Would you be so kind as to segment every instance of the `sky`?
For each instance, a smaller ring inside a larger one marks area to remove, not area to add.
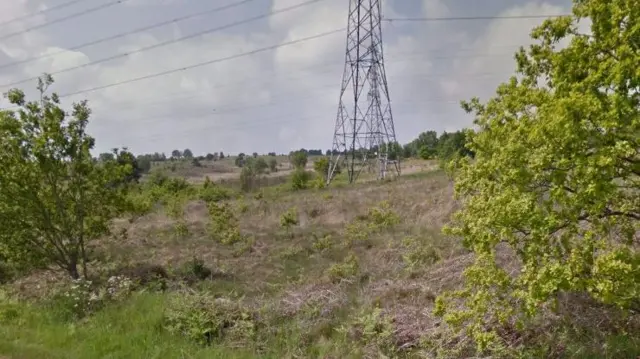
[[[0,93],[16,87],[24,90],[31,100],[36,98],[36,77],[43,73],[52,73],[55,81],[49,91],[58,93],[65,108],[86,99],[93,112],[88,131],[96,140],[96,153],[124,146],[136,153],[166,152],[190,148],[196,155],[222,151],[227,154],[276,152],[285,153],[300,148],[331,149],[343,71],[346,42],[346,30],[300,42],[289,42],[346,28],[349,2],[345,0],[245,0],[243,4],[216,11],[220,7],[240,2],[236,0],[79,0],[72,5],[36,14],[70,0],[13,0],[0,2]],[[543,19],[511,19],[400,21],[409,18],[436,18],[566,14],[570,12],[571,0],[385,0],[383,7],[383,26],[384,56],[397,140],[405,144],[425,130],[454,131],[472,125],[473,117],[460,109],[460,101],[476,96],[483,100],[490,98],[499,84],[511,76],[515,68],[513,55],[520,45],[530,44],[529,32]],[[81,45],[141,28],[148,29],[85,47]],[[184,21],[171,21],[191,14],[199,14]],[[12,106],[3,98],[0,107]],[[82,16],[66,17],[85,12]]]

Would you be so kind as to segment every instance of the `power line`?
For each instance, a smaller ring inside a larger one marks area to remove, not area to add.
[[[23,20],[27,18],[39,15],[45,14],[45,13],[64,8],[86,0],[71,0],[71,1],[50,7],[39,11],[23,15],[0,23],[0,27],[15,22]]]
[[[116,0],[108,3],[84,10],[80,12],[76,13],[63,17],[38,25],[28,28],[24,30],[12,33],[6,35],[0,36],[0,40],[4,40],[38,29],[58,23],[85,15],[116,5],[124,2],[128,0]]]
[[[289,11],[324,0],[309,0],[302,3],[287,7],[264,14],[210,29],[209,29],[192,34],[175,39],[170,40],[149,46],[140,48],[126,53],[120,54],[94,61],[49,73],[50,75],[55,75],[114,60],[130,56],[130,55],[158,48],[190,39],[206,34],[226,29],[255,21],[261,19],[267,18],[271,16]],[[24,83],[38,79],[38,76],[36,76],[4,85],[1,87],[9,87]],[[126,0],[118,0],[122,2]]]
[[[130,31],[91,41],[65,49],[51,53],[33,57],[10,63],[0,65],[0,69],[2,69],[34,61],[55,56],[65,52],[78,50],[90,46],[120,38],[171,24],[180,22],[197,17],[218,12],[249,3],[257,0],[244,0],[234,3],[199,12],[189,14],[184,16],[178,17],[165,21],[138,28]],[[85,1],[83,0],[74,0],[77,1]]]
[[[118,110],[134,109],[138,109],[142,107],[153,107],[159,104],[166,104],[172,100],[182,100],[196,99],[203,95],[203,90],[191,90],[189,91],[177,91],[166,94],[160,98],[156,96],[146,99],[152,101],[144,101],[144,99],[128,105],[117,105]],[[332,69],[319,72],[310,73],[308,70],[320,68],[325,68],[343,63],[343,61],[332,61],[318,64],[297,69],[292,69],[288,75],[297,72],[301,74],[308,73],[314,75],[319,75],[327,73]],[[239,85],[256,83],[256,79],[252,77],[243,80],[230,82],[225,83],[208,88],[207,90],[217,90],[229,87],[233,88]],[[503,53],[501,54],[478,54],[471,56],[443,56],[431,57],[430,60],[437,59],[456,59],[486,57],[491,57],[497,55],[511,55]],[[276,75],[262,79],[262,82],[285,80],[292,80],[296,82],[309,80],[304,76],[288,76],[284,78],[278,78]],[[394,63],[406,61],[419,56],[424,56],[426,52],[419,52],[415,53],[407,53],[408,56],[401,58],[395,58],[387,59],[386,63]],[[467,76],[483,76],[487,74],[460,74]],[[420,78],[420,74],[414,74],[410,77],[415,77]],[[100,111],[102,108],[94,108],[94,111]],[[108,111],[112,111],[111,105]],[[222,112],[216,111],[217,115]],[[335,84],[330,85],[335,87]],[[437,76],[432,77],[437,78]]]
[[[570,16],[572,14],[556,14],[554,15],[524,15],[502,16],[480,16],[458,17],[425,17],[403,18],[385,18],[381,21],[394,22],[418,22],[441,21],[455,21],[478,20],[496,20],[519,19],[531,19],[550,18],[566,16]]]
[[[311,36],[290,41],[267,47],[225,57],[198,63],[180,68],[161,72],[136,78],[129,79],[101,86],[99,86],[62,95],[59,97],[67,97],[83,93],[86,93],[113,87],[144,80],[163,76],[200,67],[212,64],[249,56],[283,47],[308,41],[345,31],[345,28],[344,28],[334,30]]]

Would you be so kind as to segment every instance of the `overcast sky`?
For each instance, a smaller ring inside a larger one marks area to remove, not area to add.
[[[97,152],[125,145],[137,153],[189,148],[196,154],[221,151],[232,154],[240,152],[288,152],[302,147],[327,149],[331,147],[344,59],[346,31],[316,39],[169,74],[62,98],[65,106],[86,98],[94,111],[89,130],[97,141]],[[89,42],[194,13],[202,12],[240,0],[123,0],[118,4],[81,16],[29,31],[24,30],[108,3],[114,0],[85,0],[68,7],[0,25],[0,92],[7,92],[8,84],[100,60],[189,35],[243,21],[244,23],[182,41],[54,75],[55,83],[51,90],[63,95],[211,61],[346,27],[348,0],[324,0],[254,21],[248,19],[301,3],[308,0],[252,0],[240,6],[75,50],[65,50]],[[460,109],[459,100],[476,96],[487,100],[499,83],[509,77],[514,68],[513,54],[519,45],[529,43],[529,31],[543,20],[513,20],[496,19],[468,21],[384,22],[383,32],[386,67],[397,136],[400,143],[406,143],[424,130],[449,131],[472,125],[472,118]],[[383,16],[387,18],[562,14],[570,11],[571,0],[527,1],[523,0],[385,0]],[[70,0],[1,0],[0,5],[0,23],[64,3]],[[32,80],[16,85],[32,95],[37,82]],[[16,65],[10,64],[54,53],[54,55]]]

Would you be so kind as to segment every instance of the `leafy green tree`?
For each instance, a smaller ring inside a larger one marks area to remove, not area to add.
[[[0,256],[13,262],[28,266],[54,266],[61,269],[73,278],[86,277],[89,258],[86,249],[87,243],[108,233],[110,221],[124,212],[127,208],[125,179],[132,173],[131,165],[114,160],[102,162],[93,160],[90,152],[94,145],[94,139],[85,133],[91,111],[85,101],[74,104],[70,114],[61,109],[58,95],[45,96],[46,89],[54,82],[50,75],[45,75],[37,81],[41,96],[39,101],[27,102],[23,91],[16,89],[10,90],[7,95],[10,102],[19,108],[16,112],[0,111],[0,211]],[[122,153],[115,151],[115,159]]]
[[[219,160],[220,158],[221,160],[225,158],[225,156],[223,152],[220,152],[219,156]]]
[[[98,159],[100,162],[104,162],[113,161],[115,158],[113,153],[111,152],[106,152],[104,153],[100,153],[98,157]]]
[[[185,149],[182,153],[182,157],[186,159],[192,159],[194,156],[191,150],[189,149]]]
[[[253,166],[256,173],[258,174],[262,174],[270,167],[264,158],[258,157],[260,158],[255,158],[252,162],[252,166]]]
[[[176,149],[177,150],[173,150],[172,153],[171,157],[174,159],[178,159],[182,158],[182,153],[181,151]]]
[[[292,152],[290,155],[290,160],[295,169],[305,168],[306,165],[308,161],[308,157],[307,152],[303,150],[299,150],[299,151]]]
[[[443,164],[455,158],[468,157],[473,158],[474,154],[471,150],[466,147],[467,137],[467,130],[459,131],[451,133],[444,132],[438,140],[437,156]]]
[[[450,233],[464,237],[464,244],[475,252],[475,263],[466,272],[467,288],[456,295],[450,293],[437,301],[438,314],[446,313],[445,319],[455,325],[466,325],[481,349],[491,348],[500,338],[495,326],[511,322],[526,324],[542,305],[563,293],[584,293],[599,301],[632,311],[640,311],[640,257],[638,237],[640,221],[640,74],[637,69],[640,62],[640,8],[635,1],[590,0],[574,2],[573,15],[547,20],[532,32],[535,44],[516,53],[518,76],[499,86],[496,97],[482,105],[477,98],[463,104],[464,109],[474,113],[479,131],[470,137],[469,148],[475,152],[475,161],[465,160],[457,176],[456,193],[464,199],[464,208],[456,214]],[[513,276],[497,263],[498,244],[513,248],[522,264],[522,270]],[[591,22],[591,34],[579,34],[577,22],[588,17]],[[559,49],[557,44],[563,39],[571,39],[567,47]],[[457,298],[464,301],[455,305],[447,300]]]
[[[277,160],[275,158],[271,158],[269,161],[269,168],[271,172],[277,172],[278,164]]]
[[[211,161],[215,160],[216,156],[214,154],[208,153],[209,154],[206,154],[205,158],[207,159],[205,160]]]

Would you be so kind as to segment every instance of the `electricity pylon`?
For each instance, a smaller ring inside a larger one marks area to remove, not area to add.
[[[328,174],[327,183],[331,182],[338,168],[346,167],[350,184],[355,182],[363,168],[370,164],[371,159],[376,159],[378,167],[378,179],[385,179],[390,166],[395,175],[400,175],[400,166],[394,125],[384,63],[381,21],[381,0],[350,0],[348,22],[345,63],[343,75]]]

